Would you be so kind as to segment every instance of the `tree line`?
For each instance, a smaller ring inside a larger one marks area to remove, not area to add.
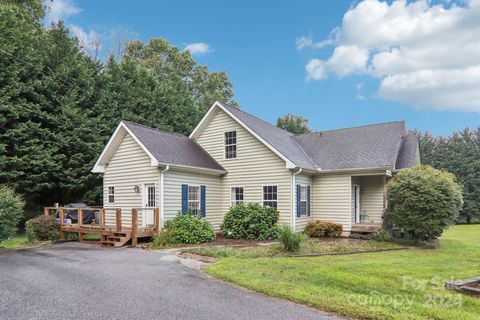
[[[196,63],[188,51],[182,51],[161,38],[155,38],[146,43],[136,40],[127,43],[120,57],[109,57],[104,63],[88,55],[77,38],[71,36],[69,30],[61,21],[46,28],[43,23],[45,8],[40,0],[1,0],[0,5],[0,184],[7,184],[25,197],[27,209],[35,210],[44,205],[50,205],[54,202],[66,203],[79,200],[99,204],[101,197],[101,177],[90,172],[96,159],[120,120],[130,120],[156,128],[186,134],[190,132],[215,100],[222,101],[234,105],[232,85],[225,72],[210,72],[207,67]]]

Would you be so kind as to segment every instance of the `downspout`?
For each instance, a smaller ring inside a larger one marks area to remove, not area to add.
[[[168,164],[165,168],[165,169],[160,172],[160,185],[161,183],[160,190],[160,225],[162,229],[164,225],[164,219],[165,215],[164,210],[164,173],[170,169],[170,167]]]
[[[292,172],[292,176],[291,197],[292,201],[291,202],[292,222],[292,229],[295,230],[296,218],[296,212],[295,207],[296,209],[296,203],[295,199],[296,195],[295,176],[301,173],[302,172],[302,168],[298,168],[300,169],[296,172]]]

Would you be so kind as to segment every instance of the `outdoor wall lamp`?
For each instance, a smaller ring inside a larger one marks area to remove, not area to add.
[[[135,185],[134,187],[134,191],[135,193],[139,193],[140,191],[140,186],[139,185]]]

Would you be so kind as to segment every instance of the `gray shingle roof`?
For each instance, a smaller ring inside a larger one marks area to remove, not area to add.
[[[395,169],[399,169],[412,167],[415,165],[416,155],[416,151],[418,147],[418,136],[414,135],[408,135],[402,138],[401,144],[396,161]]]
[[[394,167],[402,138],[405,133],[405,123],[402,121],[398,122],[394,122],[371,125],[304,134],[294,136],[294,138],[313,161],[317,167],[323,170],[366,168]]]
[[[225,170],[215,159],[193,140],[183,135],[167,132],[151,128],[128,121],[122,121],[132,132],[152,155],[156,158],[159,163],[172,165],[193,167],[220,170]]]
[[[314,169],[316,168],[314,164],[305,153],[293,138],[294,134],[273,125],[265,121],[238,109],[223,104],[229,111],[261,137],[293,163],[305,169]]]
[[[297,166],[307,169],[319,169],[326,170],[372,168],[389,167],[394,168],[397,161],[397,154],[401,154],[401,159],[411,159],[399,163],[404,167],[412,167],[414,163],[416,149],[409,146],[400,151],[402,140],[413,144],[413,138],[403,139],[406,133],[405,122],[400,121],[355,127],[296,135],[277,127],[272,124],[238,109],[222,104],[241,121]]]

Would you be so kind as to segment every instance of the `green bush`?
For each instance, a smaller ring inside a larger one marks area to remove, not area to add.
[[[209,222],[199,214],[194,214],[190,212],[183,214],[180,211],[175,218],[166,222],[165,229],[169,232],[173,243],[180,243],[191,244],[207,242],[215,240],[215,233],[213,228]]]
[[[381,230],[374,232],[372,235],[372,240],[382,242],[387,242],[391,240],[390,234],[385,230]]]
[[[307,238],[306,237],[303,233],[299,232],[294,232],[289,226],[285,225],[282,226],[278,228],[278,237],[281,242],[283,245],[285,250],[291,252],[298,252],[300,248],[301,242],[305,240]]]
[[[421,239],[428,239],[432,240],[440,236],[443,232],[443,230],[454,223],[462,206],[462,186],[456,182],[455,176],[451,173],[444,171],[435,169],[429,166],[418,166],[418,167],[401,170],[388,184],[388,194],[389,214],[391,219],[395,226],[401,228],[406,231],[413,231],[415,234],[415,241],[417,245]]]
[[[308,222],[305,228],[305,234],[311,237],[340,237],[343,230],[342,224],[336,224],[331,222],[327,222],[316,220],[318,221],[314,221]]]
[[[26,233],[28,242],[32,243],[38,241],[50,241],[55,240],[59,238],[59,227],[56,223],[54,216],[46,216],[42,215],[29,220],[26,223]]]
[[[23,215],[23,210],[24,202],[21,196],[15,194],[11,188],[4,186],[0,186],[0,242],[8,239],[15,235],[18,229],[18,224]]]
[[[272,238],[276,238],[277,230],[276,224],[279,217],[279,213],[276,209],[264,207],[257,203],[251,203],[245,204],[241,203],[232,207],[226,214],[222,224],[220,227],[224,235],[233,237],[235,239],[262,240],[266,240]]]
[[[172,232],[169,230],[165,229],[161,229],[153,238],[152,245],[154,248],[158,248],[167,247],[172,244],[174,244],[174,242],[172,238]]]

